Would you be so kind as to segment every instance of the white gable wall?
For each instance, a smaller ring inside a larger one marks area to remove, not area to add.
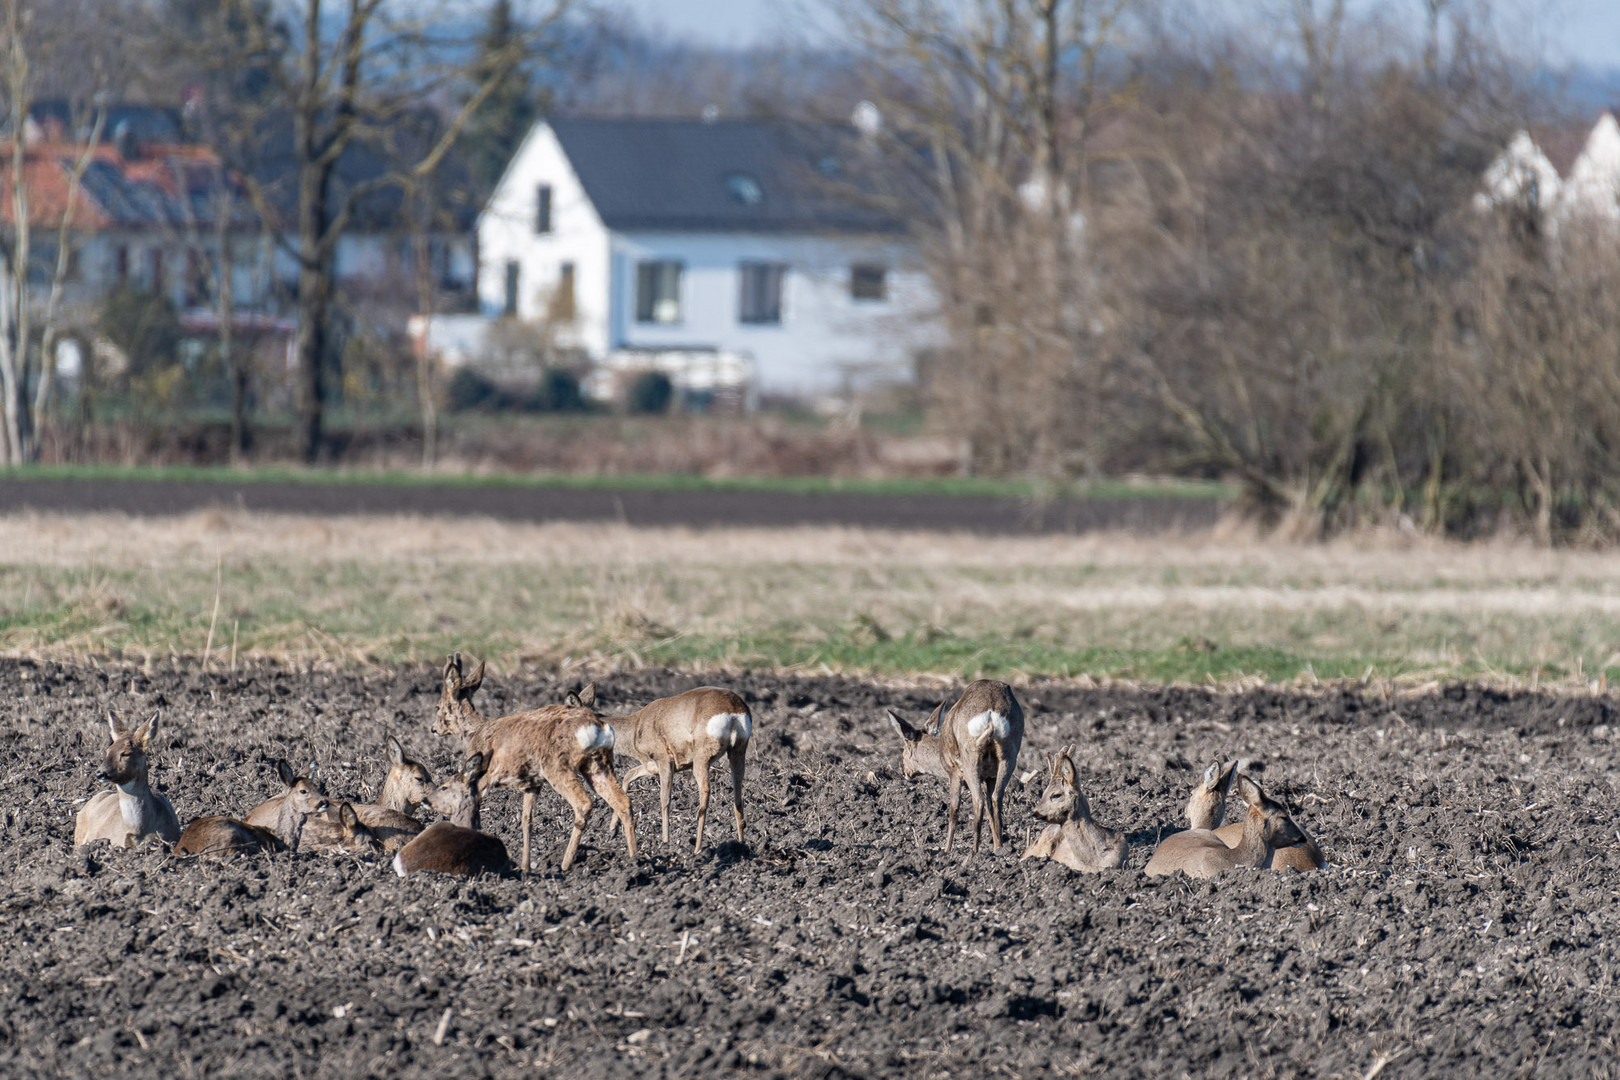
[[[498,317],[505,311],[507,265],[510,260],[519,263],[518,318],[537,321],[545,316],[565,262],[573,262],[576,318],[573,326],[558,333],[561,343],[581,347],[593,356],[602,356],[608,349],[609,248],[607,232],[549,125],[538,123],[520,147],[478,221],[480,307],[485,316]],[[536,234],[537,192],[542,183],[552,188],[552,233]]]

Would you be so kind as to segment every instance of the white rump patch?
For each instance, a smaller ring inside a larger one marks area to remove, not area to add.
[[[408,876],[402,862],[402,852],[397,852],[393,861],[393,868],[398,875],[403,878]]]
[[[615,743],[615,734],[611,726],[595,724],[586,724],[579,727],[576,731],[576,739],[582,750],[587,751],[612,748]]]
[[[991,710],[974,716],[968,721],[967,728],[969,735],[975,739],[984,737],[988,733],[998,740],[1007,739],[1010,734],[1010,722],[1007,717],[998,712]]]
[[[710,718],[706,726],[707,733],[724,747],[731,748],[751,739],[751,716],[747,713],[721,713]]]

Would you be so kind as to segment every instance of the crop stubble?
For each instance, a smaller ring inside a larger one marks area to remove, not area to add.
[[[71,848],[72,819],[105,744],[104,710],[165,713],[153,774],[183,817],[244,810],[273,790],[272,759],[312,761],[331,793],[360,798],[381,780],[384,732],[395,732],[439,774],[459,755],[427,732],[437,681],[427,667],[350,675],[263,667],[233,677],[3,660],[0,664],[0,731],[6,748],[0,818],[0,1074],[518,1076],[546,1067],[584,1077],[741,1071],[760,1076],[960,1075],[1107,1072],[1122,1075],[1348,1075],[1517,1074],[1590,1074],[1613,1068],[1617,859],[1610,699],[1467,690],[1389,699],[1348,689],[1220,695],[1197,689],[1089,689],[1037,682],[1022,693],[1029,719],[1024,767],[1037,765],[1033,749],[1077,744],[1084,787],[1099,821],[1131,830],[1127,867],[1090,878],[1003,855],[942,854],[942,784],[901,779],[881,705],[920,715],[934,696],[855,680],[741,676],[730,681],[755,704],[757,728],[749,759],[750,848],[723,843],[689,854],[695,801],[689,777],[678,782],[671,847],[657,842],[651,784],[632,791],[646,844],[641,860],[629,861],[599,807],[574,873],[475,880],[397,879],[384,863],[302,854],[221,863],[170,858],[154,845],[128,852]],[[1208,760],[1242,754],[1266,759],[1265,783],[1319,839],[1334,865],[1307,877],[1240,871],[1212,883],[1142,877],[1147,852]],[[691,676],[648,671],[603,682],[604,713],[691,686]],[[537,674],[486,683],[485,714],[558,697],[564,684]],[[537,812],[539,852],[553,867],[566,833],[563,803],[548,794]],[[1019,848],[1040,781],[1014,786],[1007,825]],[[485,826],[515,842],[517,798],[494,795]]]

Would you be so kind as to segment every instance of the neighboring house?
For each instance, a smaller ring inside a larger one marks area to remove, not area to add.
[[[1587,130],[1549,129],[1519,131],[1484,173],[1484,188],[1474,199],[1478,208],[1503,205],[1520,205],[1542,213],[1554,227],[1573,218],[1596,218],[1620,221],[1620,127],[1612,113],[1606,111]]]
[[[934,295],[900,223],[851,196],[850,168],[867,149],[855,129],[733,120],[554,120],[535,124],[478,218],[479,296],[482,314],[546,325],[551,340],[609,370],[693,367],[695,380],[750,368],[762,394],[799,396],[833,393],[870,378],[909,378],[913,351],[930,341]]]

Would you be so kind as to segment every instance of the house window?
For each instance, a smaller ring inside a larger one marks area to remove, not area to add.
[[[884,301],[886,297],[886,267],[875,264],[854,264],[851,268],[851,296],[853,300],[874,301]]]
[[[654,260],[637,263],[636,320],[641,323],[674,324],[681,322],[681,281],[684,267],[682,262],[674,260]]]
[[[787,265],[780,263],[744,261],[739,266],[740,289],[739,308],[739,323],[760,325],[776,325],[782,322],[782,287]]]
[[[552,214],[552,189],[550,185],[543,184],[537,187],[535,226],[535,233],[540,234],[548,234],[553,231]]]
[[[521,268],[520,263],[515,260],[510,260],[505,263],[504,294],[503,314],[508,317],[515,317],[518,313],[518,305]]]
[[[116,279],[120,286],[127,282],[129,274],[129,251],[127,246],[119,245],[115,253],[115,269]]]
[[[575,318],[575,267],[573,262],[563,262],[560,266],[557,286],[553,295],[551,316],[554,321],[569,322]]]
[[[163,249],[155,248],[149,251],[149,268],[150,290],[154,294],[163,292],[165,284],[165,263]]]

